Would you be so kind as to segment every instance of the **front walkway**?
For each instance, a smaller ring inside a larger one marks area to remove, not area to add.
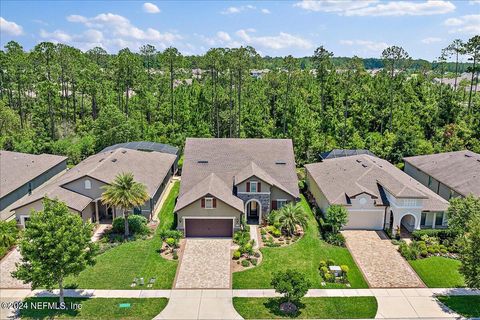
[[[371,288],[423,288],[425,285],[406,260],[400,254],[388,238],[379,237],[384,233],[377,233],[376,231],[356,230],[346,230],[342,232],[346,239],[346,244],[355,261],[362,272],[366,280]]]
[[[232,240],[223,238],[187,238],[185,246],[177,272],[175,284],[175,289],[195,289],[230,288],[231,268],[231,252]]]

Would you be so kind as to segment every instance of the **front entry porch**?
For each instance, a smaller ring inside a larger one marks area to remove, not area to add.
[[[261,206],[260,202],[257,201],[259,200],[251,199],[246,203],[245,208],[247,224],[252,225],[259,225],[261,220]]]

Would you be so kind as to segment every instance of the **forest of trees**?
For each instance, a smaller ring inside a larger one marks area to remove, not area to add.
[[[320,152],[336,148],[365,148],[394,163],[399,163],[404,156],[465,149],[480,152],[480,95],[477,91],[480,53],[480,35],[463,42],[457,39],[441,52],[438,61],[412,60],[404,49],[394,46],[386,49],[379,59],[337,58],[324,47],[316,48],[311,57],[295,58],[289,56],[282,58],[260,57],[252,47],[210,49],[205,55],[184,57],[173,47],[160,52],[150,45],[143,45],[137,54],[125,48],[116,54],[109,54],[99,47],[83,52],[67,45],[42,42],[27,52],[16,42],[8,42],[0,53],[0,149],[32,153],[50,153],[67,155],[72,165],[107,146],[120,142],[140,140],[156,141],[182,147],[186,137],[263,137],[293,138],[297,162],[301,164],[317,160]],[[271,70],[260,77],[250,76],[250,70],[265,68]],[[455,87],[433,78],[455,77]],[[471,78],[467,81],[456,81],[461,72],[469,72]],[[367,71],[374,65],[384,68],[376,74]],[[468,59],[468,64],[461,63],[459,58]]]

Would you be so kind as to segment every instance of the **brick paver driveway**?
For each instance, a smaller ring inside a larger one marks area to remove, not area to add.
[[[231,271],[230,270],[231,256],[230,252],[232,243],[232,239],[204,238],[188,238],[186,243],[176,278],[175,288],[200,288],[204,289],[211,288],[230,288]]]
[[[390,240],[386,238],[383,233],[377,233],[376,231],[354,230],[347,230],[342,232],[346,239],[347,246],[358,266],[361,270],[370,287],[375,288],[390,288],[425,287],[424,284],[409,264],[400,254]]]
[[[10,273],[16,270],[15,263],[20,263],[21,255],[17,248],[15,248],[0,261],[0,288],[6,289],[7,288],[17,288],[15,289],[24,288],[30,288],[30,285],[22,283],[22,281],[12,277]]]

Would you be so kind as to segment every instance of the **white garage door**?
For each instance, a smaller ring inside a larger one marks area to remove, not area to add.
[[[344,229],[356,229],[379,230],[383,229],[384,210],[379,210],[377,211],[349,211],[349,219],[348,223],[344,227]]]

